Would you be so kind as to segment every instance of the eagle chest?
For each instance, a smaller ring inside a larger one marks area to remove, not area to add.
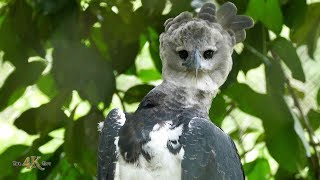
[[[181,179],[181,162],[183,158],[184,154],[184,150],[182,146],[179,141],[180,136],[182,135],[183,129],[183,125],[178,126],[174,128],[172,121],[166,121],[164,122],[155,124],[152,128],[148,135],[147,140],[137,140],[140,141],[145,141],[139,145],[142,146],[131,146],[131,148],[141,148],[140,150],[130,149],[125,149],[129,152],[123,152],[124,149],[119,148],[118,138],[116,138],[115,144],[117,148],[119,160],[116,164],[115,179],[125,179],[140,180],[147,179],[145,180],[169,179],[176,180]],[[139,152],[134,159],[134,161],[128,162],[127,160],[129,155],[133,153],[128,151],[137,151]]]

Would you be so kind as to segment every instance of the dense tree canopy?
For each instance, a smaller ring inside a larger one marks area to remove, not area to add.
[[[159,36],[163,29],[163,21],[184,11],[195,12],[205,0],[36,0],[0,0],[0,109],[0,122],[11,124],[33,138],[30,143],[4,143],[4,148],[0,149],[0,178],[15,179],[38,179],[67,177],[71,179],[85,178],[94,180],[96,173],[98,132],[97,125],[113,107],[119,106],[127,111],[134,111],[141,99],[156,85],[161,81],[161,61],[159,55]],[[320,51],[316,48],[320,31],[320,3],[314,3],[304,0],[235,0],[239,13],[250,15],[255,21],[255,26],[247,32],[247,39],[236,47],[233,56],[233,69],[217,97],[213,100],[210,115],[213,122],[224,129],[235,140],[248,179],[320,179],[319,155],[320,149],[319,139],[320,129],[320,92],[316,92],[320,85]],[[36,169],[30,170],[12,165],[13,161],[23,162],[29,156],[41,156],[41,161],[52,162],[44,171]],[[36,103],[16,109],[17,103],[27,99]],[[41,100],[27,98],[29,91],[34,91]],[[13,114],[13,121],[6,120],[7,114]],[[216,0],[217,5],[224,3],[224,0]],[[61,142],[54,145],[47,145],[57,141]],[[50,147],[47,152],[44,147]]]

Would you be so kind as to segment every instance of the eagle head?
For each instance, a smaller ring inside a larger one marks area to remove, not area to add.
[[[234,4],[229,2],[222,5],[217,12],[214,4],[210,3],[204,4],[197,16],[193,17],[193,14],[189,12],[183,12],[176,17],[168,19],[164,24],[165,30],[160,37],[160,54],[163,66],[162,74],[165,81],[168,81],[184,87],[195,87],[202,90],[215,91],[224,83],[232,67],[232,54],[234,45],[244,40],[246,35],[244,30],[253,26],[253,21],[249,16],[236,15],[237,9]]]

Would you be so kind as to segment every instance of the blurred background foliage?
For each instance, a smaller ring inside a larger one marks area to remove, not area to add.
[[[97,125],[112,108],[119,107],[129,112],[133,112],[144,95],[161,82],[161,61],[159,55],[159,35],[163,30],[163,24],[166,19],[184,11],[196,12],[205,0],[0,0],[0,169],[0,179],[96,179],[96,158],[98,136]],[[235,0],[239,13],[250,15],[255,21],[255,26],[247,32],[247,39],[235,47],[233,69],[221,91],[213,101],[210,116],[213,122],[224,129],[235,141],[248,179],[320,179],[319,159],[320,109],[320,51],[317,47],[320,31],[320,1],[290,0]],[[41,156],[41,161],[52,162],[44,171],[13,166],[12,161],[22,161],[27,157],[32,155]],[[218,0],[213,2],[219,6],[225,0]]]

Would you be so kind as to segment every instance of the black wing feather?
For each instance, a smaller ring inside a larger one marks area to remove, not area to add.
[[[185,151],[184,158],[182,161],[182,180],[196,180],[194,179],[205,180],[230,179],[233,180],[244,179],[244,175],[239,157],[237,151],[231,138],[220,129],[208,120],[201,118],[193,118],[189,123],[188,129],[184,132],[180,138],[181,142]]]
[[[118,121],[121,117],[119,116],[118,109],[114,109],[112,110],[111,110],[106,119],[104,122],[104,124],[100,134],[98,150],[98,179],[105,180],[112,180],[114,179],[115,167],[115,163],[117,159],[116,147],[114,143],[115,141],[115,137],[117,137],[121,126],[118,122]]]

